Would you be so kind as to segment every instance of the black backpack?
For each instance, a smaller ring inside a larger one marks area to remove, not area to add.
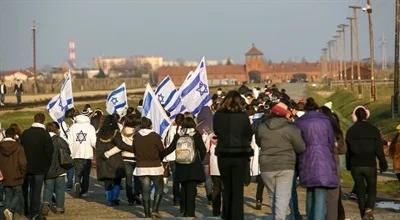
[[[56,137],[58,138],[56,139],[59,145],[59,162],[61,167],[67,170],[71,169],[73,166],[73,159],[72,159],[70,150],[68,144],[65,140],[60,137]]]

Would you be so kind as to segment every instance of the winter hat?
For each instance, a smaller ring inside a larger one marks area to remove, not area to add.
[[[362,108],[364,109],[367,115],[366,114],[366,118],[367,120],[370,116],[370,112],[366,107],[359,105],[361,106],[356,106],[353,111],[351,117],[352,117],[352,121],[355,122],[357,121],[357,117],[356,117],[355,113],[357,109]]]
[[[330,101],[326,103],[323,105],[331,110],[332,110],[333,105],[332,101]]]
[[[281,102],[279,102],[270,109],[270,112],[275,115],[281,117],[285,117],[287,115],[288,111],[288,106],[285,104]]]

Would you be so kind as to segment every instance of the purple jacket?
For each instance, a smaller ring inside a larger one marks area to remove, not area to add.
[[[334,147],[335,137],[331,123],[328,117],[322,113],[314,111],[308,111],[296,121],[297,127],[301,130],[303,139],[306,145],[306,149],[303,153],[299,155],[299,170],[300,184],[303,186],[308,188],[313,187],[323,187],[336,188],[340,184],[337,175],[337,169],[334,154]]]

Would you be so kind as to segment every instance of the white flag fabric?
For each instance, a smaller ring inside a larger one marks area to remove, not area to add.
[[[169,118],[160,103],[157,97],[153,91],[150,85],[151,84],[147,84],[146,89],[143,100],[143,105],[142,116],[148,118],[152,121],[153,128],[155,132],[159,134],[164,140],[164,136],[165,137],[169,127],[171,124],[171,122]]]
[[[106,104],[106,111],[110,114],[115,114],[124,115],[128,106],[128,102],[127,98],[125,82],[115,89],[116,90],[111,91],[107,97]]]
[[[65,112],[70,109],[74,107],[74,104],[72,90],[72,81],[70,72],[68,72],[64,77],[64,81],[59,94],[53,97],[50,101],[47,106],[47,109],[51,118],[61,124],[64,120]]]
[[[180,96],[182,100],[182,103],[186,109],[186,111],[190,112],[194,115],[197,116],[204,106],[211,106],[211,100],[209,88],[208,83],[206,68],[206,62],[204,56],[200,62],[195,71],[190,75],[187,78],[182,85],[180,89]]]

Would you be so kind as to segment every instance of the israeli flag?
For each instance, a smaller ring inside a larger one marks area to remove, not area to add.
[[[153,91],[150,85],[151,84],[147,84],[146,89],[143,100],[143,107],[142,116],[148,118],[152,121],[153,128],[155,132],[159,134],[163,139],[166,135],[168,129],[171,124],[171,122],[169,118],[160,103],[156,95]]]
[[[47,109],[51,118],[61,124],[64,120],[65,112],[70,109],[74,107],[74,104],[72,90],[72,84],[71,75],[69,71],[64,77],[64,81],[61,88],[60,93],[52,98],[48,104]]]
[[[180,89],[180,95],[183,105],[186,109],[186,111],[191,112],[196,117],[203,107],[211,105],[211,98],[208,83],[206,68],[206,62],[204,56],[200,62],[195,71],[191,74],[187,78],[182,85]]]
[[[173,82],[170,77],[171,76],[166,76],[160,83],[156,89],[155,93],[161,105],[165,107],[166,106],[170,106],[171,101],[172,101],[176,100],[179,95],[175,86]]]
[[[111,91],[107,97],[106,104],[106,111],[110,114],[115,114],[124,115],[126,112],[127,107],[128,109],[128,103],[126,89],[125,82],[115,89],[116,90]]]

